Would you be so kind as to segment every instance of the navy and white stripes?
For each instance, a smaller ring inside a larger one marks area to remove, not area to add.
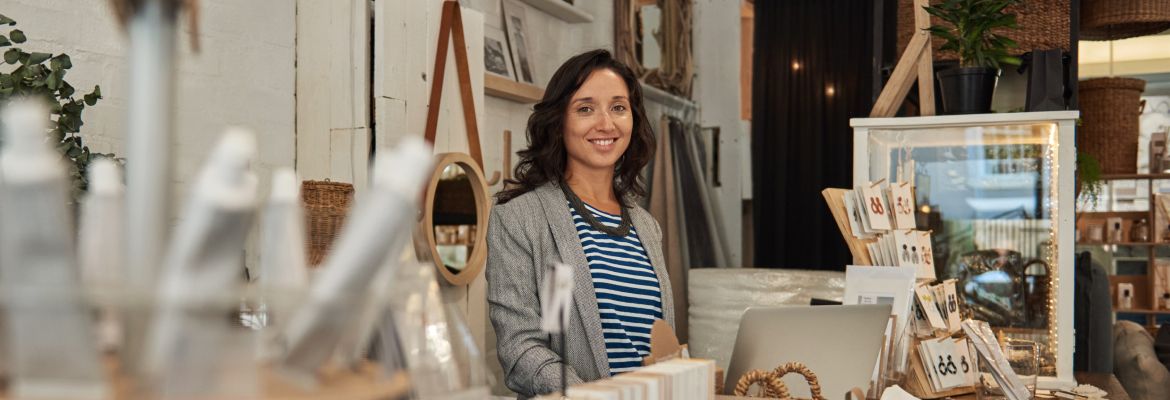
[[[616,237],[593,229],[570,204],[570,209],[588,264],[597,299],[610,370],[614,375],[641,367],[643,357],[649,355],[650,345],[650,330],[654,320],[662,318],[663,314],[659,281],[636,231],[632,226],[626,237]],[[603,212],[586,204],[585,206],[596,221],[610,227],[618,227],[621,221],[620,216]]]

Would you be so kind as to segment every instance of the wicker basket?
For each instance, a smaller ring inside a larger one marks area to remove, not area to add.
[[[1170,29],[1170,1],[1162,0],[1082,0],[1081,7],[1081,20],[1080,39],[1085,40],[1115,40],[1155,34]]]
[[[762,391],[758,397],[769,398],[789,399],[798,400],[791,397],[787,387],[780,379],[790,373],[796,373],[802,375],[809,386],[812,400],[827,400],[823,395],[818,378],[805,364],[798,362],[790,362],[781,365],[772,371],[752,370],[740,377],[733,392],[737,396],[747,396],[751,385],[761,385]]]
[[[1012,30],[996,30],[996,32],[1016,41],[1019,46],[1012,52],[1017,55],[1036,50],[1062,49],[1068,52],[1070,36],[1070,0],[1029,0],[1007,8],[1006,12],[1016,14],[1019,28]],[[899,0],[897,12],[897,44],[898,54],[902,54],[914,33],[914,0]],[[944,42],[940,39],[933,38],[932,47],[935,60],[949,61],[958,59],[958,55],[951,51],[942,52],[940,49]],[[939,18],[931,16],[931,25],[943,23]],[[930,0],[931,5],[940,2],[936,0]]]
[[[317,266],[322,262],[335,239],[340,232],[346,216],[351,206],[354,190],[352,184],[326,181],[303,181],[302,186],[302,198],[304,202],[307,232],[308,262],[310,266]]]
[[[1139,131],[1139,115],[1141,111],[1140,96],[1145,86],[1145,81],[1139,79],[1114,77],[1089,79],[1079,82],[1078,91],[1080,109],[1083,123],[1077,135],[1077,148],[1099,160],[1103,174],[1136,174]]]

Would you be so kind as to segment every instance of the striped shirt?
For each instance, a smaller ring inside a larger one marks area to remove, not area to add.
[[[633,370],[641,366],[643,357],[650,354],[650,331],[654,320],[663,318],[659,281],[636,231],[632,226],[626,237],[616,237],[593,229],[570,204],[570,209],[588,264],[597,300],[611,375]],[[618,227],[621,221],[621,216],[606,213],[586,204],[587,208],[597,222],[610,227]]]

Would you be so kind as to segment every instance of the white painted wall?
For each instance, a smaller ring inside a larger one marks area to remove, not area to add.
[[[193,53],[188,43],[186,17],[182,18],[174,114],[174,147],[173,210],[179,213],[197,170],[226,126],[244,126],[257,132],[259,156],[256,168],[266,194],[270,172],[277,167],[292,167],[294,162],[294,86],[295,2],[283,0],[205,0],[200,2],[200,53]],[[81,92],[87,92],[95,85],[101,85],[104,98],[95,106],[86,108],[81,135],[91,150],[125,155],[124,140],[127,116],[128,66],[126,61],[127,39],[115,20],[108,1],[44,0],[4,0],[0,12],[16,20],[30,40],[20,46],[26,50],[70,54],[74,66],[65,78]],[[254,262],[255,253],[249,252],[249,263]]]
[[[371,36],[370,20],[372,8],[368,0],[296,0],[296,169],[302,179],[323,180],[352,183],[358,193],[365,188],[368,178],[368,156],[370,152],[371,59],[370,44]]]
[[[740,178],[743,167],[742,160],[750,156],[750,152],[745,153],[742,146],[749,134],[740,118],[740,16],[740,0],[694,0],[695,14],[694,35],[694,58],[697,74],[694,97],[699,106],[699,123],[704,127],[719,127],[721,131],[720,146],[720,173],[721,187],[709,187],[717,201],[716,217],[722,222],[722,231],[732,264],[718,267],[738,267],[742,265],[742,192],[743,182]]]

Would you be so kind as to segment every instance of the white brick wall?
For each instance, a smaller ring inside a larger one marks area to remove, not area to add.
[[[195,55],[188,44],[187,19],[182,18],[174,116],[174,212],[179,213],[194,175],[224,128],[232,125],[250,128],[256,132],[259,146],[259,158],[256,167],[262,182],[262,193],[266,193],[268,178],[275,167],[293,167],[294,155],[295,2],[284,0],[205,0],[201,1],[200,39],[203,51]],[[106,0],[4,0],[0,13],[13,18],[30,39],[20,46],[27,50],[70,54],[74,67],[65,78],[80,91],[87,92],[96,84],[101,86],[104,98],[95,106],[86,108],[81,135],[93,151],[115,153],[124,157],[128,85],[127,38],[117,24]]]
[[[181,23],[182,34],[175,113],[176,185],[188,182],[224,128],[233,124],[256,130],[260,147],[259,170],[266,175],[273,167],[293,165],[294,47],[295,39],[294,4],[281,0],[256,0],[244,2],[227,0],[206,0],[201,2],[201,53],[193,54],[188,46],[186,18]],[[0,12],[18,21],[18,25],[31,39],[21,47],[28,50],[70,54],[74,67],[66,77],[80,91],[87,91],[95,84],[101,85],[104,98],[96,106],[86,108],[82,135],[93,151],[123,153],[127,95],[126,37],[118,26],[106,1],[44,0],[7,0]]]

